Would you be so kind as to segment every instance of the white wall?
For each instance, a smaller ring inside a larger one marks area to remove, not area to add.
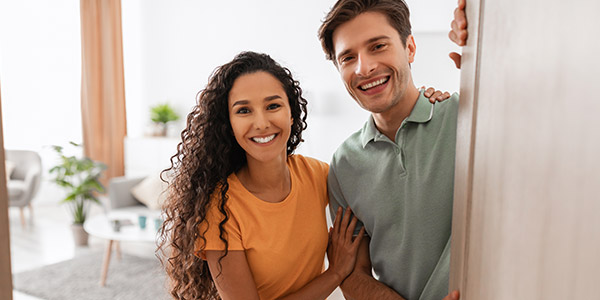
[[[305,142],[297,152],[328,161],[336,148],[347,136],[361,127],[369,114],[359,108],[347,94],[336,70],[330,62],[325,60],[317,36],[317,30],[325,14],[335,1],[331,0],[281,1],[271,0],[239,1],[141,0],[123,0],[123,20],[128,132],[130,136],[138,137],[143,135],[149,123],[149,107],[157,103],[169,101],[183,117],[189,112],[194,104],[197,92],[203,88],[214,68],[229,61],[240,51],[249,50],[268,53],[285,66],[290,68],[301,85],[309,102],[308,128],[305,134]],[[458,91],[459,73],[446,54],[457,49],[447,38],[455,2],[438,0],[408,0],[412,15],[413,31],[417,45],[417,58],[412,67],[414,80],[418,86],[426,85],[449,91]],[[183,127],[183,119],[171,133],[176,135]]]
[[[51,1],[39,0],[18,1],[0,0],[0,75],[4,137],[4,145],[6,149],[28,149],[37,151],[41,154],[44,167],[44,176],[48,178],[47,171],[56,159],[56,154],[50,149],[50,145],[65,145],[70,141],[81,142],[80,84],[81,63],[79,1],[67,0],[55,0]],[[38,195],[39,200],[57,201],[61,194],[52,184],[43,184]]]

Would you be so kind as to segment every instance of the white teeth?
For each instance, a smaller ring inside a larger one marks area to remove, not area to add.
[[[376,81],[363,85],[360,86],[361,89],[365,90],[369,89],[378,85],[380,85],[384,83],[389,79],[387,77]]]
[[[262,144],[267,143],[274,139],[276,135],[277,134],[273,134],[273,135],[265,137],[253,137],[252,140],[258,143]]]

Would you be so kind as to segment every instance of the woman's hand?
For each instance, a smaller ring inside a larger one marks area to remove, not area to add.
[[[343,208],[339,207],[335,219],[333,228],[330,229],[329,234],[329,244],[327,250],[327,254],[329,262],[329,268],[340,277],[340,282],[342,281],[353,271],[356,260],[358,247],[364,235],[364,228],[363,226],[357,236],[353,238],[354,229],[358,220],[354,215],[350,222],[350,217],[352,214],[350,208],[347,208],[343,218],[341,216]]]

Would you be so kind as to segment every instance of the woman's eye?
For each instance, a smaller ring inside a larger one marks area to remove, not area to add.
[[[246,114],[250,112],[250,110],[246,108],[241,108],[237,110],[236,113],[237,114]]]
[[[267,108],[269,110],[277,109],[278,108],[282,106],[279,104],[275,104],[275,103],[273,104],[269,104]]]

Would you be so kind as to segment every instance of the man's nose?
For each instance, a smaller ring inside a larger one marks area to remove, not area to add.
[[[375,69],[376,68],[376,64],[374,60],[368,55],[364,55],[364,54],[357,57],[358,61],[356,67],[355,73],[360,76],[363,77],[367,77],[371,75]]]

